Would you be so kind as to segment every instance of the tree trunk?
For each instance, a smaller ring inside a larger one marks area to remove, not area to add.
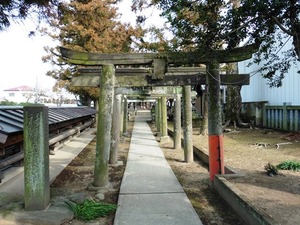
[[[226,94],[227,98],[225,110],[225,119],[226,123],[225,126],[233,125],[235,129],[236,127],[236,123],[238,126],[241,122],[240,115],[240,113],[242,102],[240,91],[241,91],[241,86],[239,85],[228,85],[227,88],[227,92]],[[238,74],[238,70],[237,63],[232,63],[227,65],[227,73],[234,73]]]
[[[239,125],[241,122],[240,115],[240,111],[242,103],[241,95],[240,93],[241,89],[241,85],[228,85],[227,88],[227,92],[226,94],[227,98],[225,110],[225,122],[226,120],[225,126],[229,126],[229,125],[233,124],[235,130],[237,124]],[[226,73],[228,74],[233,73],[238,74],[238,63],[228,63],[227,66]],[[240,0],[231,0],[232,3],[234,8],[239,8],[240,6]],[[239,24],[236,25],[239,27]]]

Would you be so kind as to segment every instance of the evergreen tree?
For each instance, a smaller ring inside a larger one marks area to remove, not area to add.
[[[64,87],[68,90],[80,96],[81,99],[85,99],[85,101],[94,100],[98,99],[98,88],[83,88],[73,87],[69,85],[72,76],[77,76],[78,74],[75,66],[71,66],[65,63],[59,56],[58,47],[61,46],[76,50],[92,52],[110,53],[127,52],[131,50],[132,45],[135,41],[142,33],[140,28],[134,28],[129,24],[125,23],[121,23],[118,19],[120,15],[117,13],[117,9],[115,5],[116,1],[110,0],[105,0],[101,1],[95,0],[75,1],[73,0],[68,3],[62,4],[59,7],[58,14],[52,18],[51,23],[53,29],[51,32],[48,30],[43,31],[47,33],[55,40],[59,40],[59,45],[55,49],[47,47],[46,49],[49,54],[43,58],[44,61],[53,63],[58,68],[48,72],[47,75],[57,79],[56,88],[60,88]]]
[[[197,50],[204,55],[211,50],[222,49],[232,49],[236,47],[241,43],[245,43],[245,45],[255,44],[260,47],[258,51],[255,55],[255,63],[266,61],[261,67],[261,71],[264,77],[268,79],[271,86],[282,86],[282,81],[287,71],[296,61],[300,59],[300,4],[299,0],[240,0],[238,8],[235,0],[201,0],[197,1],[191,0],[133,0],[133,8],[138,11],[148,7],[156,6],[162,10],[162,15],[167,19],[170,24],[171,30],[178,40],[176,48],[180,50]],[[283,58],[280,58],[277,53],[285,43],[286,38],[293,40],[293,45],[287,51],[283,52]]]
[[[230,50],[238,47],[243,42],[245,46],[253,44],[259,47],[257,52],[254,57],[254,63],[261,63],[261,68],[258,72],[268,79],[270,86],[278,87],[282,85],[282,80],[290,67],[300,58],[300,4],[299,0],[282,0],[278,1],[272,0],[201,0],[197,1],[191,0],[134,0],[133,8],[138,11],[143,11],[144,8],[156,6],[162,10],[162,14],[169,22],[171,30],[178,40],[174,50],[197,51],[204,56],[211,51],[221,49],[226,49]],[[241,105],[241,100],[240,93],[241,85],[228,86],[228,94],[226,112],[227,122],[241,123],[239,116]],[[277,54],[289,39],[293,41],[293,45],[287,51],[283,52],[283,58]],[[236,65],[227,65],[227,72],[238,73]]]
[[[9,27],[12,21],[16,21],[16,22],[24,20],[28,17],[34,18],[37,22],[39,22],[43,20],[47,20],[48,17],[51,16],[56,7],[59,3],[59,1],[57,0],[1,0],[0,3],[0,31],[5,29],[5,28]]]

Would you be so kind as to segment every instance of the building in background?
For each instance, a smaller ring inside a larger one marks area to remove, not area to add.
[[[32,102],[31,100],[33,99],[34,95],[34,91],[31,87],[23,85],[24,86],[20,86],[3,90],[3,95],[1,99],[3,99],[10,102],[14,102],[18,103],[25,102]]]
[[[300,62],[293,64],[286,74],[282,82],[282,87],[269,87],[268,80],[263,78],[261,73],[258,72],[262,65],[253,64],[250,66],[247,65],[254,60],[250,59],[250,60],[239,62],[239,73],[244,74],[250,74],[250,85],[243,86],[241,90],[242,104],[241,114],[246,118],[246,120],[254,122],[255,125],[262,125],[271,128],[290,130],[298,130],[300,126],[298,123],[300,114],[300,93],[299,89],[300,85],[300,74],[296,73],[300,70]],[[280,51],[285,51],[291,47],[292,43],[290,40]],[[280,57],[280,52],[277,53]]]
[[[58,93],[59,92],[53,92],[50,90],[46,90],[38,88],[34,88],[25,85],[3,90],[0,94],[0,102],[5,102],[3,101],[11,102],[19,104],[20,103],[33,103],[44,104],[48,106],[77,106],[76,104],[75,97],[74,95],[62,90]]]

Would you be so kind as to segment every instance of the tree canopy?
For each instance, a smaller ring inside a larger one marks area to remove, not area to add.
[[[59,3],[59,0],[1,0],[0,3],[0,31],[5,29],[5,28],[9,27],[12,21],[21,21],[27,18],[28,17],[34,17],[34,20],[40,21],[42,20],[46,20],[52,15],[53,11]]]
[[[60,4],[57,15],[51,19],[51,25],[54,30],[52,31],[45,31],[55,40],[59,40],[59,46],[56,48],[46,48],[49,54],[43,58],[45,62],[50,62],[56,65],[56,69],[48,72],[48,75],[56,79],[57,79],[57,87],[65,87],[70,91],[81,96],[81,98],[88,98],[97,99],[98,95],[98,88],[77,88],[69,86],[69,82],[72,76],[76,76],[77,74],[75,67],[66,64],[59,56],[58,47],[63,46],[71,49],[89,52],[98,52],[107,53],[128,52],[131,50],[131,46],[137,37],[142,33],[140,28],[133,28],[130,24],[122,23],[118,20],[119,16],[115,3],[117,1],[107,0],[100,1],[98,0],[87,0],[85,1],[71,1],[68,3]]]
[[[245,45],[256,44],[260,47],[254,58],[254,63],[260,63],[265,60],[260,70],[265,78],[269,78],[271,86],[282,86],[281,82],[286,72],[300,57],[300,4],[299,0],[242,0],[238,1],[234,0],[201,0],[197,1],[191,0],[133,0],[133,9],[142,11],[145,7],[156,6],[162,10],[161,15],[166,18],[170,24],[170,28],[174,35],[178,40],[176,49],[185,50],[196,49],[204,54],[209,51],[217,49],[231,49],[242,43]],[[278,55],[278,53],[290,38],[293,42],[291,48],[282,53],[283,58]]]

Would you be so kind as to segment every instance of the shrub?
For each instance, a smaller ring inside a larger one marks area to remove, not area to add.
[[[285,161],[281,163],[278,166],[277,164],[277,168],[281,169],[282,170],[287,170],[300,171],[300,162],[298,161],[292,160],[288,160],[286,161]]]

